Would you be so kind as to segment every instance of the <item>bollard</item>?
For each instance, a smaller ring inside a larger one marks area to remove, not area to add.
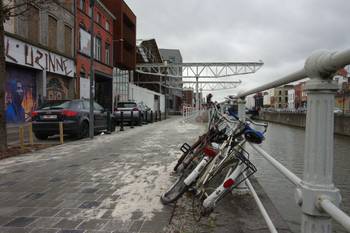
[[[149,112],[145,111],[145,124],[148,124],[148,113]]]
[[[152,124],[153,122],[153,111],[151,109],[150,116],[150,120]]]
[[[158,111],[155,111],[155,122],[159,121],[158,120],[157,117],[158,119],[157,112]]]
[[[133,125],[134,121],[133,114],[133,110],[131,110],[131,115],[130,124],[130,128],[134,128],[134,123]]]
[[[120,131],[124,131],[124,121],[123,116],[124,118],[123,113],[123,111],[121,111],[120,114],[121,121],[120,122]]]
[[[112,129],[111,118],[111,112],[108,111],[107,114],[107,133],[110,134],[112,130],[111,127]]]
[[[24,130],[23,126],[19,126],[19,138],[20,146],[23,151],[24,148]]]
[[[29,142],[32,147],[34,143],[33,136],[33,130],[32,123],[29,123],[28,127],[29,133]]]
[[[160,109],[159,112],[159,121],[161,121],[162,120],[161,115],[162,115]]]
[[[60,144],[63,144],[64,142],[64,135],[63,126],[63,122],[59,122],[59,128],[60,140]]]
[[[138,111],[139,115],[139,121],[138,119],[139,124],[137,125],[142,126],[142,122],[143,124],[142,120],[141,111]]]

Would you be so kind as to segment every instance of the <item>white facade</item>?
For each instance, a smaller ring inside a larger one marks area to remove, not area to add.
[[[263,93],[263,106],[271,106],[271,97],[272,97],[274,93],[274,89],[270,89],[264,92]]]
[[[165,112],[165,96],[156,92],[150,90],[145,88],[143,88],[133,84],[129,84],[129,99],[134,101],[137,103],[141,103],[141,102],[151,108],[152,111],[157,111],[161,110],[161,112]]]
[[[255,107],[255,100],[253,95],[249,95],[251,96],[247,96],[246,99],[246,107],[250,109],[254,107]]]
[[[288,89],[288,109],[292,109],[291,110],[295,109],[295,91],[294,89],[290,89],[289,91]]]

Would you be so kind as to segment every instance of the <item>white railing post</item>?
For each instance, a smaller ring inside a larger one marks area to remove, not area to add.
[[[336,70],[336,66],[331,66],[332,53],[325,51],[316,51],[306,60],[305,67],[306,73],[311,80],[306,83],[307,99],[307,108],[306,131],[304,158],[304,167],[303,180],[300,189],[298,188],[296,193],[297,201],[301,206],[302,210],[302,220],[301,233],[332,233],[332,228],[331,219],[329,215],[322,211],[319,203],[322,197],[326,196],[330,200],[336,205],[339,205],[341,198],[338,190],[333,183],[333,144],[334,122],[334,112],[333,114],[335,94],[338,88],[332,81],[332,76]]]

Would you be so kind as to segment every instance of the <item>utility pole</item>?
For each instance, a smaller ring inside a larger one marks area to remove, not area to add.
[[[89,121],[90,119],[89,126],[89,136],[92,140],[94,136],[94,66],[94,17],[94,10],[95,0],[90,0],[90,7],[91,11],[90,26],[91,39],[90,58],[90,101],[89,99],[90,104]]]

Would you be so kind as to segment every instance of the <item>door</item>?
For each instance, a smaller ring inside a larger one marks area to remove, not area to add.
[[[107,127],[107,114],[105,110],[104,112],[104,108],[100,105],[98,103],[94,102],[94,106],[95,124],[95,128],[98,129],[106,129]]]

